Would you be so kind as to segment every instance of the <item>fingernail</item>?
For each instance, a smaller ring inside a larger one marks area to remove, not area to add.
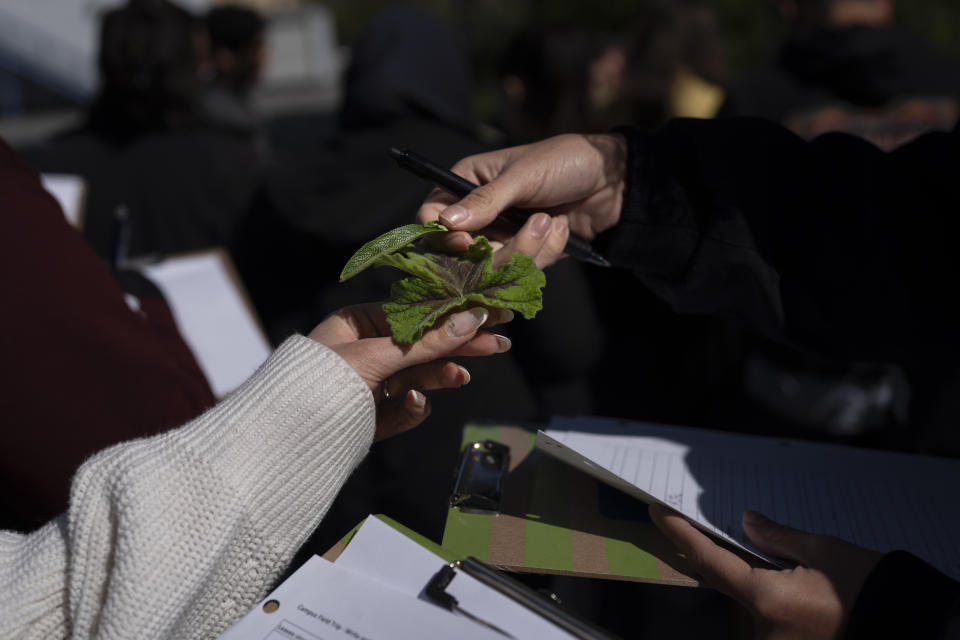
[[[471,380],[471,376],[468,370],[465,367],[457,365],[461,373],[462,379],[461,386],[468,384]]]
[[[508,351],[512,346],[512,341],[505,336],[498,334],[494,334],[495,339],[496,338],[499,345],[498,353],[502,353]]]
[[[550,230],[552,223],[551,217],[545,214],[538,214],[533,217],[531,221],[531,232],[534,237],[541,238],[545,236]]]
[[[745,510],[742,516],[742,521],[744,525],[762,526],[770,523],[771,521],[766,517],[758,512],[751,510]]]
[[[415,407],[420,408],[424,407],[426,403],[426,399],[424,395],[420,392],[416,390],[412,389],[409,391],[411,401]]]
[[[493,326],[511,322],[515,316],[513,310],[502,308],[493,308],[490,313],[490,318],[488,318],[488,325]]]
[[[444,210],[439,217],[441,223],[448,227],[454,226],[466,220],[469,216],[469,212],[463,207],[459,205],[452,205]]]
[[[488,316],[488,310],[481,307],[476,307],[466,311],[460,312],[453,315],[447,320],[446,325],[448,333],[454,337],[462,337],[470,334],[476,331],[486,320]]]
[[[568,225],[566,217],[557,217],[553,219],[553,230],[555,234],[561,235],[565,233]]]

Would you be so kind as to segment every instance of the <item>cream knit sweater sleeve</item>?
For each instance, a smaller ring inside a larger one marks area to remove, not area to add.
[[[99,453],[84,464],[73,479],[69,512],[30,535],[0,532],[0,638],[215,638],[263,597],[326,512],[343,483],[369,449],[374,433],[375,405],[367,386],[346,362],[324,346],[297,335],[285,342],[243,386],[208,412],[183,427],[155,437],[123,443]]]

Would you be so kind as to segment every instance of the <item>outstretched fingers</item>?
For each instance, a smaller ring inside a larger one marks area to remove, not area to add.
[[[748,510],[743,513],[742,522],[745,533],[759,550],[769,555],[799,563],[805,566],[816,566],[816,560],[818,556],[818,546],[825,537],[803,531],[778,523],[755,511]]]
[[[393,436],[416,427],[429,416],[431,409],[429,401],[423,393],[414,389],[409,389],[402,397],[402,401],[395,405],[381,407],[378,411],[375,439],[379,441]]]
[[[652,504],[649,508],[649,513],[654,524],[677,548],[684,556],[691,568],[701,576],[706,584],[745,604],[753,600],[754,579],[753,568],[743,559],[730,551],[719,546],[682,516],[669,508],[660,505]]]
[[[430,391],[438,389],[458,388],[469,383],[471,379],[469,371],[464,367],[456,363],[447,361],[434,361],[402,370],[391,376],[382,383],[382,396],[386,399],[394,399],[402,397],[411,389],[415,389],[419,391]]]
[[[530,217],[515,235],[504,243],[503,247],[497,250],[494,256],[494,267],[509,261],[514,253],[523,253],[533,258],[538,268],[543,269],[557,261],[562,256],[569,234],[568,218],[564,216],[553,217],[545,213],[537,213]]]

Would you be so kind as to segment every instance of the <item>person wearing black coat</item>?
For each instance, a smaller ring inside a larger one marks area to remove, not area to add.
[[[860,136],[889,151],[928,131],[949,130],[960,115],[960,63],[894,23],[893,0],[786,0],[780,3],[791,32],[770,64],[744,73],[728,90],[718,117],[758,116],[778,122],[807,140],[829,131],[840,131]]]
[[[954,293],[960,262],[955,246],[960,228],[960,196],[955,177],[960,161],[960,132],[931,133],[887,154],[858,137],[829,134],[808,142],[768,121],[747,118],[709,121],[675,120],[654,133],[622,128],[619,134],[594,136],[570,135],[463,159],[453,169],[486,185],[458,202],[438,194],[428,199],[418,214],[419,221],[437,219],[455,231],[446,238],[449,249],[464,248],[463,231],[485,228],[505,206],[520,206],[556,212],[546,238],[530,233],[547,213],[537,214],[517,234],[504,238],[504,252],[523,251],[545,266],[556,261],[571,230],[589,239],[616,266],[631,270],[638,280],[680,312],[733,316],[762,334],[840,356],[882,359],[915,367],[931,377],[956,369],[960,350],[959,316]],[[674,541],[708,583],[741,602],[753,613],[764,635],[790,634],[817,637],[956,637],[960,628],[960,584],[908,553],[898,550],[883,556],[839,540],[789,529],[751,512],[744,514],[744,528],[759,547],[799,563],[798,570],[780,571],[753,568],[715,544],[681,518],[662,509],[650,509],[654,522]]]

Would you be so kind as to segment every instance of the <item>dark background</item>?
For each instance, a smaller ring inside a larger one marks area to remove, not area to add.
[[[497,97],[494,74],[497,60],[511,37],[522,28],[536,25],[551,26],[573,26],[608,33],[622,33],[633,27],[639,17],[673,3],[682,4],[684,0],[604,0],[600,2],[537,0],[411,0],[405,3],[430,9],[463,34],[473,59],[477,83],[477,117],[485,122],[495,109]],[[773,54],[787,33],[774,0],[711,0],[707,4],[713,7],[725,51],[726,62],[731,79],[744,70],[761,64]],[[899,1],[895,3],[896,22],[939,49],[960,58],[960,4],[954,0]],[[349,47],[365,22],[378,10],[392,3],[381,0],[324,0],[323,4],[334,13],[339,43]]]

